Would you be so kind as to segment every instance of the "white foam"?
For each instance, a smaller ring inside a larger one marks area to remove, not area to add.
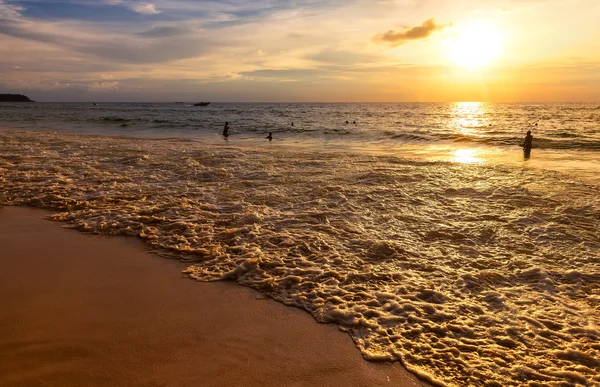
[[[211,146],[175,140],[148,140],[0,131],[0,202],[61,210],[51,217],[81,231],[141,237],[158,254],[193,262],[186,273],[201,281],[231,279],[283,302],[309,311],[318,321],[335,323],[350,334],[366,359],[396,359],[423,377],[447,385],[600,385],[600,257],[600,238],[597,228],[600,212],[598,187],[558,173],[520,168],[417,162],[392,157],[265,150],[227,146]]]

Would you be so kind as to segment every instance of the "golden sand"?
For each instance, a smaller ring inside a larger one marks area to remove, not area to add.
[[[183,278],[181,272],[185,265],[149,254],[142,242],[132,238],[89,235],[61,228],[61,224],[42,219],[47,212],[30,208],[2,207],[0,214],[0,386],[348,386],[426,386],[397,363],[373,363],[364,361],[349,337],[334,326],[318,324],[306,313],[260,297],[256,291],[227,282],[201,283]]]

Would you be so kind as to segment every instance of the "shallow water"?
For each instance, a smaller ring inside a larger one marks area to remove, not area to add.
[[[264,138],[268,132],[273,132],[275,138],[314,144],[343,146],[351,144],[377,149],[415,144],[483,145],[506,148],[514,148],[521,144],[527,130],[534,131],[534,147],[538,149],[600,151],[600,106],[596,104],[574,103],[524,103],[502,104],[471,102],[453,103],[214,103],[205,107],[195,107],[188,104],[112,103],[91,104],[87,103],[0,103],[0,124],[5,128],[66,132],[71,133],[121,135],[146,138],[182,138],[206,141],[219,141],[225,120],[231,124],[231,139],[242,140]]]
[[[0,203],[33,206],[61,210],[51,217],[81,231],[139,236],[157,253],[190,262],[187,274],[201,281],[232,279],[283,302],[309,311],[319,322],[331,322],[348,332],[367,359],[398,360],[423,378],[449,386],[539,386],[600,385],[600,208],[599,183],[576,175],[513,164],[430,161],[343,151],[329,152],[232,144],[210,145],[176,139],[156,140],[0,130]]]
[[[0,103],[0,128],[80,134],[90,134],[162,139],[183,139],[218,145],[222,144],[264,147],[266,133],[272,132],[275,140],[267,145],[274,147],[290,147],[309,151],[358,153],[407,157],[413,159],[467,163],[511,165],[556,170],[592,179],[600,175],[600,105],[587,103],[522,103],[502,104],[471,102],[452,103],[213,103],[205,107],[195,107],[190,104],[160,103],[100,103],[95,105],[88,103]],[[520,146],[527,130],[532,130],[534,137],[532,158],[524,163]],[[224,140],[221,134],[225,120],[230,123],[230,136]]]

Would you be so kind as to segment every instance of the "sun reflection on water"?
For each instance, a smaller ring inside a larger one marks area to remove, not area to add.
[[[452,129],[456,136],[455,141],[469,142],[472,137],[480,137],[485,136],[485,129],[489,124],[489,119],[488,115],[490,108],[486,103],[480,102],[456,102],[450,106],[449,116],[450,116],[447,126]],[[485,158],[480,149],[466,148],[450,149],[446,158],[450,161],[465,164],[485,163]]]
[[[466,164],[470,164],[483,163],[484,159],[482,158],[478,149],[455,149],[451,154],[450,161],[460,163]]]
[[[489,126],[489,118],[486,117],[490,108],[488,104],[481,102],[456,102],[450,106],[450,119],[447,125],[451,128],[458,134],[469,137],[474,136],[478,137],[483,135],[479,129]]]

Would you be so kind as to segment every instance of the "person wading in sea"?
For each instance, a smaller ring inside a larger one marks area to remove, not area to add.
[[[224,127],[222,135],[225,137],[228,137],[229,133],[229,126],[228,122],[226,122]]]
[[[532,137],[531,131],[527,131],[527,133],[523,144],[522,144],[524,155],[524,156],[527,160],[530,156],[532,145],[533,135]]]

